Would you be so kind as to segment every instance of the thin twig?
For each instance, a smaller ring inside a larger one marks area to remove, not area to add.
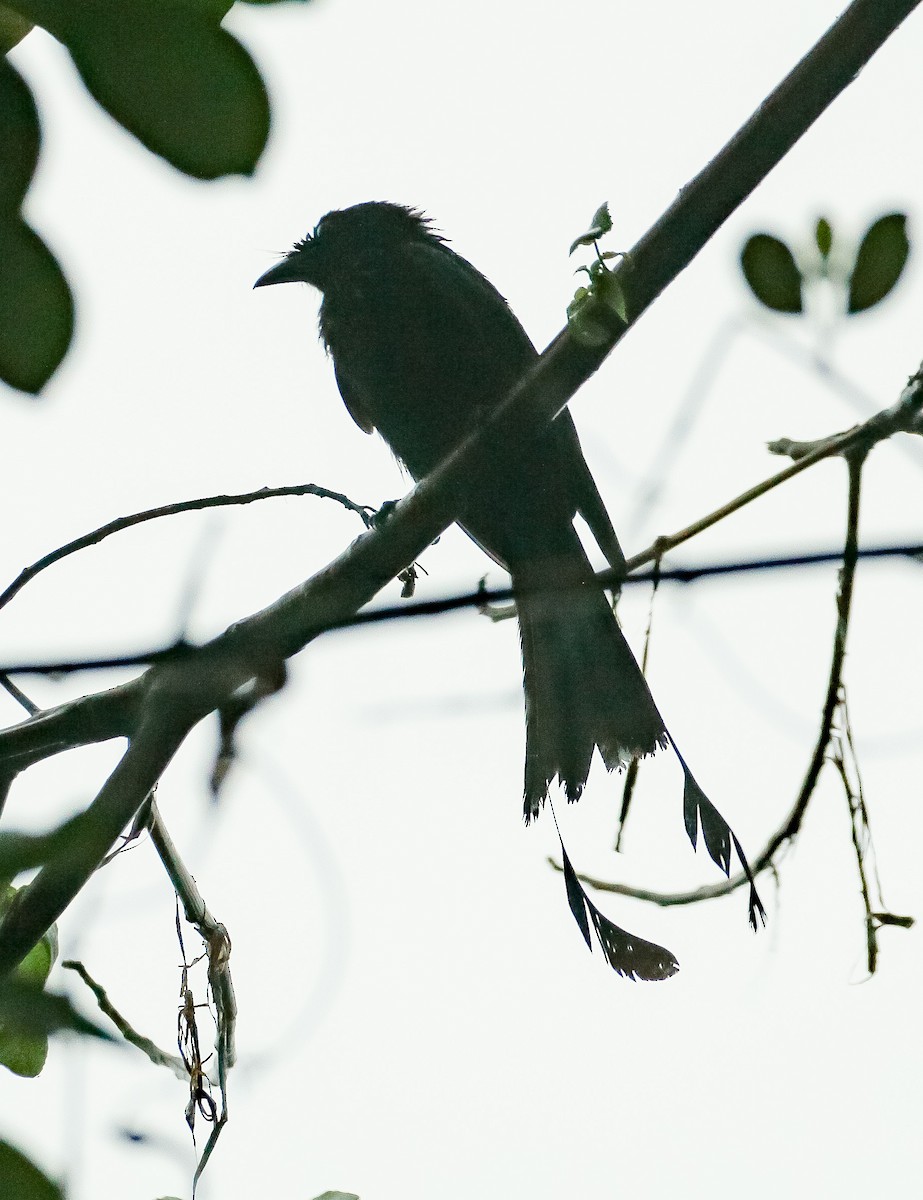
[[[773,490],[806,469],[828,458],[848,455],[859,448],[866,455],[871,447],[899,432],[923,434],[923,365],[909,380],[897,402],[848,430],[813,442],[797,442],[790,439],[779,439],[769,444],[770,452],[794,458],[792,464],[771,476],[674,534],[657,538],[651,546],[630,558],[626,563],[629,571],[659,559],[666,553]],[[665,571],[662,577],[668,579],[670,574]]]
[[[76,960],[65,960],[60,964],[64,968],[76,972],[95,996],[99,1009],[114,1023],[124,1039],[143,1052],[152,1063],[168,1068],[177,1078],[184,1082],[188,1080],[188,1072],[181,1058],[163,1050],[150,1039],[138,1033],[113,1005],[105,988],[93,978],[82,963]]]
[[[184,863],[164,824],[157,802],[151,801],[149,835],[183,907],[186,920],[196,928],[206,945],[209,959],[209,980],[218,1015],[219,1062],[223,1054],[226,1069],[232,1067],[236,1059],[235,1036],[237,1005],[229,968],[230,940],[227,929],[209,910],[195,880]]]
[[[5,674],[0,674],[0,684],[16,702],[20,704],[26,711],[30,715],[36,715],[40,710],[38,706],[10,679]]]
[[[344,495],[314,484],[304,484],[269,488],[233,495],[217,495],[178,502],[134,513],[115,519],[43,556],[22,570],[0,595],[0,608],[4,607],[25,586],[42,571],[69,556],[90,547],[119,532],[146,522],[187,512],[226,506],[240,506],[271,498],[310,495],[335,501],[360,516],[366,528],[370,527],[372,508],[357,504]]]
[[[873,914],[873,908],[865,866],[865,856],[867,847],[863,845],[860,830],[864,825],[864,803],[850,780],[843,749],[842,738],[836,738],[830,760],[840,776],[850,813],[850,830],[865,913],[867,970],[870,977],[876,972],[878,958],[877,927]]]
[[[855,789],[859,815],[868,837],[868,843],[872,850],[872,859],[875,888],[880,904],[884,905],[883,892],[878,868],[877,855],[874,851],[870,817],[865,798],[865,792],[856,748],[853,735],[848,703],[847,691],[844,684],[842,691],[843,703],[842,707],[843,731],[855,775],[856,784]]]

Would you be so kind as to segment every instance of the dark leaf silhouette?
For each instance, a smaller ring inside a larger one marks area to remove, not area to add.
[[[74,313],[73,299],[68,285],[54,256],[37,234],[17,215],[0,214],[0,242],[4,247],[0,259],[0,311],[5,315],[0,327],[0,378],[22,391],[34,394],[39,392],[57,368],[67,350],[73,333]]]
[[[619,974],[632,979],[651,981],[669,978],[679,970],[678,961],[668,949],[632,935],[614,924],[592,903],[581,884],[561,841],[563,869],[569,905],[588,946],[592,950],[589,925],[591,921],[604,954],[611,967]]]
[[[0,173],[0,211],[17,213],[36,168],[40,145],[40,127],[35,103],[27,84],[4,57],[0,62],[0,144],[3,148],[3,169]]]
[[[3,149],[3,163],[0,172],[0,243],[4,247],[0,262],[0,312],[4,313],[0,333],[0,378],[16,388],[34,395],[41,389],[58,366],[70,342],[73,326],[73,304],[70,291],[55,257],[21,218],[20,208],[37,164],[40,145],[40,128],[34,100],[26,83],[5,59],[0,59],[0,145]]]
[[[22,1153],[4,1141],[0,1141],[0,1195],[19,1200],[63,1200],[63,1192]]]
[[[850,281],[848,312],[852,314],[862,312],[877,304],[888,295],[900,278],[909,255],[909,243],[906,232],[906,216],[901,213],[891,213],[880,218],[871,225],[864,236],[858,250],[856,262]]]
[[[147,0],[83,0],[79,6],[68,0],[17,0],[17,8],[65,44],[88,90],[102,107],[149,149],[194,178],[212,179],[229,174],[251,174],[264,148],[269,128],[269,105],[264,84],[248,52],[217,22],[226,6],[223,0],[159,0],[154,6]]]
[[[741,267],[750,289],[762,304],[775,311],[787,313],[799,313],[803,310],[802,278],[792,253],[788,246],[778,238],[761,232],[749,238],[741,253]]]

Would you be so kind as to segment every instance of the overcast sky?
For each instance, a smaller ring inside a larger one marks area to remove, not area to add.
[[[161,812],[214,913],[229,927],[240,1016],[228,1125],[201,1185],[200,1197],[307,1197],[334,1187],[375,1200],[836,1196],[840,1200],[901,1194],[919,1173],[919,932],[885,929],[879,975],[865,981],[863,916],[845,798],[830,771],[777,881],[761,880],[770,925],[756,938],[747,927],[745,894],[678,910],[596,895],[612,920],[675,951],[683,970],[668,983],[628,983],[586,950],[547,857],[558,848],[550,813],[528,831],[520,824],[523,728],[517,631],[470,613],[324,638],[293,662],[290,685],[245,724],[239,760],[217,809],[206,792],[216,729],[197,729],[160,786]],[[46,139],[28,215],[59,254],[79,298],[76,344],[39,402],[5,394],[3,580],[51,549],[114,517],[177,499],[311,481],[375,506],[408,490],[388,450],[349,421],[315,332],[317,295],[305,287],[251,291],[253,280],[329,209],[373,198],[419,205],[507,297],[540,349],[559,331],[575,282],[567,248],[605,198],[615,218],[612,248],[629,248],[837,16],[840,2],[644,4],[320,0],[315,5],[241,9],[228,21],[259,61],[273,98],[274,132],[255,179],[192,184],[139,147],[85,97],[66,56],[45,35],[31,35],[13,56],[38,95]],[[588,456],[629,554],[714,508],[778,468],[767,440],[825,436],[894,401],[923,354],[919,256],[881,309],[839,327],[823,353],[866,399],[849,396],[816,366],[817,338],[799,322],[760,316],[735,265],[743,239],[763,228],[802,246],[822,213],[849,239],[882,212],[903,210],[920,226],[923,18],[915,14],[653,308],[571,406]],[[813,749],[834,630],[835,568],[661,589],[649,672],[656,700],[701,783],[754,856],[790,807]],[[154,523],[120,535],[42,575],[2,613],[0,660],[121,652],[215,634],[322,567],[361,531],[357,518],[324,501],[290,498]],[[192,1161],[181,1085],[133,1051],[55,1044],[39,1081],[0,1076],[3,1133],[68,1180],[72,1200],[188,1195]],[[921,915],[920,569],[899,563],[861,566],[845,677],[887,906]],[[172,892],[150,846],[140,846],[100,873],[61,924],[62,957],[80,957],[138,1029],[171,1048],[179,983]],[[684,837],[679,767],[668,755],[644,769],[621,855],[611,851],[621,785],[597,764],[581,805],[557,813],[578,869],[669,891],[718,881],[717,868]],[[830,461],[678,551],[678,563],[839,547],[844,532],[846,471]],[[865,472],[862,542],[920,540],[923,446],[905,443],[877,448]],[[8,811],[16,828],[45,828],[94,796],[121,749],[103,745],[44,763],[19,781]],[[490,564],[453,530],[424,556],[426,596],[470,588]],[[693,395],[695,422],[667,478],[651,479],[665,436]],[[26,684],[42,706],[113,683],[98,675]],[[640,647],[650,597],[638,587],[620,605],[627,634]],[[56,984],[85,1000],[75,979],[59,971]],[[145,1134],[143,1147],[118,1139],[123,1127]],[[638,506],[653,481],[657,503]]]

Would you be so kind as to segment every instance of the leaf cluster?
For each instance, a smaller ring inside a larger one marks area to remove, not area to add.
[[[848,315],[859,314],[881,303],[898,283],[908,259],[910,246],[906,230],[906,214],[893,212],[879,217],[866,230],[855,249],[843,245],[827,219],[821,216],[816,223],[811,245],[798,255],[781,239],[769,233],[756,233],[748,239],[741,252],[741,268],[748,285],[759,303],[776,312],[798,315],[805,311],[805,291],[823,281],[831,283],[840,294],[842,310]]]
[[[252,175],[265,146],[270,126],[270,107],[265,85],[250,54],[221,24],[234,0],[6,0],[0,8],[0,50],[4,55],[37,26],[63,44],[91,98],[147,148],[187,176],[208,181],[232,174]],[[0,379],[28,394],[38,394],[60,365],[73,337],[75,304],[72,292],[54,253],[23,217],[24,201],[38,162],[41,146],[39,111],[29,86],[7,57],[0,58],[0,241],[5,249],[0,261]]]
[[[611,335],[613,327],[625,327],[628,323],[627,301],[619,273],[610,269],[606,263],[620,257],[627,268],[630,264],[629,256],[617,252],[600,250],[598,243],[603,236],[611,231],[613,223],[607,202],[603,202],[595,212],[587,229],[571,243],[569,255],[582,246],[593,246],[596,256],[592,264],[579,266],[576,271],[586,273],[588,282],[577,289],[567,309],[568,328],[578,343],[591,349],[604,346]]]

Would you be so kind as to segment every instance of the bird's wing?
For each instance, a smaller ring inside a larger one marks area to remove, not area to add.
[[[462,354],[471,380],[489,381],[495,395],[480,400],[497,401],[538,356],[528,335],[502,295],[491,282],[465,259],[441,243],[417,242],[404,248],[405,260],[408,275],[427,298],[432,322],[429,332],[438,337],[440,346]]]
[[[479,398],[497,402],[538,356],[527,334],[496,288],[464,259],[440,245],[414,243],[406,252],[409,272],[430,297],[430,312],[440,314],[449,323],[439,331],[439,344],[447,354],[457,346],[472,385],[479,379],[491,380],[494,396]],[[556,489],[573,512],[579,511],[611,567],[624,571],[625,559],[615,531],[582,450],[571,414],[567,409],[558,416],[545,436],[540,435],[536,449],[546,493]],[[464,526],[474,541],[501,565],[506,565],[495,547],[487,547],[483,538]]]
[[[369,434],[374,433],[375,425],[367,413],[363,405],[359,391],[352,386],[346,374],[336,363],[334,369],[338,388],[347,411],[357,425],[364,433]]]

